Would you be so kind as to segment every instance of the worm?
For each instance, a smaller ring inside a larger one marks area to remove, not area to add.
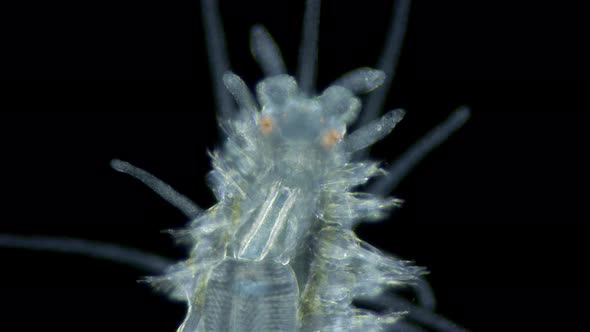
[[[402,110],[393,110],[377,117],[393,76],[410,2],[401,0],[394,8],[394,18],[383,55],[376,69],[362,68],[344,75],[317,94],[314,81],[319,19],[319,1],[307,1],[299,67],[296,77],[288,75],[277,46],[262,25],[252,28],[252,50],[266,77],[256,85],[257,97],[253,97],[245,82],[229,69],[216,2],[204,0],[203,8],[214,89],[224,141],[222,148],[211,153],[215,170],[208,176],[219,202],[212,208],[204,210],[151,174],[124,161],[114,159],[111,166],[138,179],[184,213],[190,221],[190,226],[175,233],[179,239],[192,244],[191,255],[187,260],[167,268],[167,273],[147,280],[170,294],[172,298],[188,302],[188,313],[178,331],[225,330],[283,330],[290,331],[411,329],[411,320],[442,330],[461,329],[389,292],[389,287],[407,283],[414,285],[426,309],[430,308],[428,289],[421,278],[422,270],[405,261],[385,255],[356,237],[351,229],[360,222],[381,219],[389,210],[399,208],[400,200],[386,197],[417,162],[465,122],[469,115],[468,108],[459,108],[445,121],[412,147],[394,163],[383,170],[378,163],[365,159],[367,148],[390,133],[406,113]],[[2,236],[0,244],[9,247],[75,252],[132,264],[147,270],[161,270],[168,262],[110,245],[53,238]],[[356,299],[380,310],[370,310],[351,304]],[[369,179],[379,175],[383,177],[357,192]],[[369,92],[368,96],[362,104],[359,95]],[[356,130],[349,129],[357,121]]]

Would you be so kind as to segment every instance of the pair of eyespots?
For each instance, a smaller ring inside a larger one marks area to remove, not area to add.
[[[337,128],[331,127],[326,127],[326,120],[321,116],[318,121],[321,127],[319,134],[319,141],[323,148],[329,149],[338,143],[343,138],[343,134]],[[262,115],[259,119],[258,124],[259,130],[264,136],[268,136],[275,131],[276,125],[273,119],[270,115]],[[283,113],[279,116],[284,119],[288,118],[287,113]]]

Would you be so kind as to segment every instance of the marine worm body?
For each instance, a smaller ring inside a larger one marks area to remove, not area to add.
[[[166,272],[147,278],[156,288],[187,304],[187,312],[178,332],[217,331],[421,331],[420,325],[440,331],[463,331],[459,327],[432,313],[432,295],[422,276],[426,271],[406,261],[386,255],[357,237],[353,230],[358,223],[379,221],[401,205],[401,200],[387,196],[415,164],[466,121],[470,111],[461,107],[386,169],[366,156],[369,147],[389,134],[404,116],[405,110],[398,109],[379,114],[394,72],[406,24],[410,1],[397,1],[384,49],[376,69],[360,68],[345,74],[316,94],[315,69],[319,24],[319,0],[307,0],[297,75],[289,75],[278,48],[265,28],[256,25],[251,32],[251,49],[264,74],[252,92],[245,82],[230,70],[216,0],[201,0],[219,124],[222,132],[222,144],[210,154],[213,167],[207,178],[218,202],[208,209],[203,209],[149,173],[121,160],[112,160],[112,168],[137,178],[184,213],[191,220],[186,227],[173,232],[179,241],[190,245],[188,259],[164,268],[168,261],[126,249],[82,242],[71,242],[39,238],[27,240],[16,237],[0,237],[1,246],[76,252],[119,261],[150,270]],[[411,304],[391,290],[408,285],[415,289],[421,306]]]
[[[172,267],[167,275],[152,280],[171,288],[173,296],[186,299],[191,309],[180,331],[309,331],[376,330],[395,319],[397,314],[386,316],[355,308],[351,304],[354,297],[379,295],[386,287],[415,279],[421,270],[402,261],[387,257],[361,240],[353,233],[352,228],[361,221],[379,220],[389,209],[399,204],[398,200],[355,191],[356,187],[383,172],[376,163],[367,160],[353,161],[352,154],[368,146],[391,131],[403,116],[403,111],[393,111],[350,134],[345,134],[346,126],[355,120],[361,105],[350,89],[340,85],[329,86],[320,96],[308,97],[301,91],[292,77],[282,74],[267,77],[257,85],[257,107],[242,81],[233,74],[226,74],[224,80],[240,104],[238,113],[230,118],[221,118],[222,126],[227,137],[222,148],[212,153],[214,171],[209,174],[209,181],[219,202],[196,217],[187,228],[178,232],[178,236],[192,245],[190,259]],[[379,76],[378,72],[367,69],[351,73],[349,80],[366,83],[369,76]],[[365,89],[372,89],[382,79],[373,79]]]
[[[278,48],[267,31],[261,26],[252,27],[251,48],[266,77],[256,85],[254,97],[245,83],[229,70],[216,1],[204,0],[203,7],[213,78],[219,108],[218,117],[224,140],[221,148],[211,152],[213,168],[207,179],[219,202],[202,212],[183,197],[169,192],[148,174],[122,161],[113,161],[113,167],[137,177],[184,211],[192,219],[187,228],[175,232],[179,240],[190,244],[190,258],[168,268],[166,275],[149,278],[155,286],[168,292],[173,298],[188,302],[188,313],[178,331],[378,331],[395,326],[402,313],[389,305],[386,312],[362,309],[353,305],[353,300],[361,298],[374,303],[392,287],[417,281],[423,270],[399,259],[386,256],[357,237],[352,229],[361,222],[379,220],[402,201],[385,196],[413,162],[410,155],[388,174],[375,162],[366,158],[364,151],[374,143],[389,134],[406,112],[394,109],[377,119],[376,105],[382,104],[383,88],[368,104],[356,130],[348,133],[350,126],[359,120],[362,104],[358,96],[388,83],[393,67],[386,60],[381,69],[362,68],[347,73],[316,95],[314,84],[314,64],[319,21],[319,1],[307,1],[298,78],[288,75]],[[403,34],[395,25],[386,48],[392,48],[396,54]],[[365,191],[357,190],[375,176],[384,176],[384,182]],[[402,0],[396,8],[401,19],[407,16],[409,2]],[[454,115],[453,128],[466,119],[468,111],[462,109]],[[424,146],[433,147],[433,138]],[[233,97],[235,105],[228,96],[228,91]]]

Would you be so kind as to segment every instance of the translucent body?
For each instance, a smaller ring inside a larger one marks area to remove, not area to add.
[[[296,306],[298,291],[293,272],[288,266],[276,263],[270,260],[264,260],[260,262],[254,262],[242,260],[226,259],[211,270],[205,297],[205,305],[202,313],[204,330],[211,331],[295,331],[297,327],[297,310]]]
[[[214,75],[215,83],[223,82],[228,90],[214,90],[220,101],[219,117],[225,136],[223,148],[212,153],[214,169],[208,179],[220,202],[205,212],[148,173],[122,161],[113,161],[113,167],[136,177],[184,212],[192,221],[188,228],[178,232],[178,236],[193,245],[189,259],[168,269],[165,276],[152,278],[153,283],[170,291],[173,297],[188,302],[189,311],[179,331],[317,331],[374,331],[387,327],[408,328],[396,322],[399,315],[391,312],[402,300],[393,300],[383,293],[387,288],[409,281],[420,283],[416,276],[422,271],[394,258],[387,257],[358,239],[351,229],[358,222],[377,220],[400,201],[383,198],[398,180],[430,149],[437,145],[466,119],[466,111],[455,112],[449,122],[414,148],[394,166],[381,189],[370,188],[367,193],[355,193],[355,187],[364,184],[370,177],[384,174],[377,164],[354,156],[388,134],[404,115],[402,110],[391,111],[380,119],[367,115],[371,107],[362,111],[366,126],[347,135],[347,126],[354,122],[361,110],[361,103],[355,94],[372,90],[391,79],[391,69],[378,70],[362,69],[346,74],[317,96],[313,95],[313,61],[306,60],[298,80],[302,82],[300,90],[295,79],[286,74],[278,49],[264,29],[253,28],[253,50],[267,77],[257,85],[257,101],[253,98],[243,82],[223,64],[224,57],[212,47],[212,62],[221,62],[222,74]],[[353,306],[352,301],[356,296],[386,304],[386,312],[363,311]],[[229,91],[237,101],[237,110],[224,95]],[[316,47],[301,47],[305,55]],[[214,21],[218,21],[218,15],[204,15]],[[376,99],[369,99],[369,104],[377,105]]]
[[[382,324],[390,324],[396,315],[384,316],[352,307],[352,300],[359,296],[373,296],[382,292],[386,287],[414,279],[422,270],[399,260],[387,257],[360,240],[350,229],[362,220],[377,220],[399,201],[353,191],[354,188],[381,172],[373,161],[351,161],[351,153],[367,146],[390,131],[401,118],[401,112],[388,115],[345,139],[345,126],[356,118],[360,104],[348,89],[339,86],[329,87],[321,96],[309,98],[299,90],[293,78],[284,74],[264,79],[256,87],[261,111],[253,110],[248,102],[235,117],[222,119],[227,139],[222,149],[213,153],[213,170],[209,175],[209,181],[220,203],[200,215],[180,234],[194,245],[188,260],[173,267],[171,273],[154,281],[174,290],[175,296],[189,301],[190,311],[180,331],[217,331],[256,326],[243,331],[277,331],[277,323],[272,321],[263,304],[254,316],[242,314],[248,301],[265,300],[278,312],[290,311],[295,319],[293,324],[287,318],[280,331],[339,331],[345,327],[350,330],[378,330]],[[242,87],[236,76],[230,76],[225,83]],[[245,96],[248,91],[235,91],[234,95]],[[249,321],[259,314],[261,321]]]

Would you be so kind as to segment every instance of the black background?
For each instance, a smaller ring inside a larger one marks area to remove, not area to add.
[[[519,1],[510,5],[475,1],[424,1],[413,4],[406,43],[387,107],[403,107],[409,112],[392,135],[375,147],[374,157],[389,162],[461,104],[474,109],[469,123],[414,170],[394,193],[407,201],[403,209],[381,224],[361,226],[358,233],[373,245],[429,268],[429,278],[437,295],[440,313],[474,331],[569,331],[581,328],[589,294],[587,264],[587,121],[588,55],[582,8]],[[2,152],[2,209],[0,232],[78,237],[124,244],[178,259],[184,254],[162,230],[183,226],[185,217],[136,181],[110,169],[109,160],[118,157],[152,172],[206,208],[215,202],[203,179],[210,166],[205,152],[219,143],[198,1],[115,1],[93,2],[24,2],[1,6],[1,77],[7,82],[1,92],[0,148]],[[143,273],[114,263],[56,254],[2,249],[0,277],[1,330],[118,331],[174,331],[185,313],[184,304],[173,304],[136,281]],[[323,1],[319,55],[319,86],[324,86],[347,70],[374,64],[387,26],[392,1]],[[248,51],[248,28],[262,22],[280,45],[289,68],[295,68],[303,1],[221,1],[233,69],[252,85],[261,75]]]

